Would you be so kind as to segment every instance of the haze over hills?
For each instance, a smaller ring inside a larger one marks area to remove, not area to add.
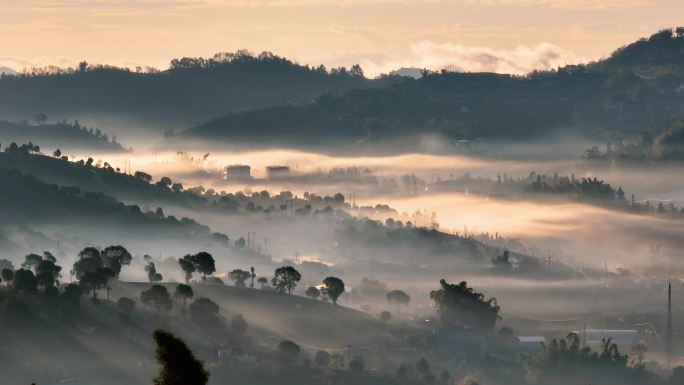
[[[173,59],[169,70],[115,68],[82,62],[77,68],[48,67],[0,77],[0,384],[73,385],[547,385],[684,385],[684,366],[676,367],[676,346],[684,345],[684,237],[684,38],[684,27],[660,32],[621,48],[605,60],[521,75],[455,72],[411,64],[375,79],[366,78],[361,67],[328,69],[301,65],[266,52],[257,56],[241,51],[204,58]],[[115,40],[130,43],[131,31],[144,41],[171,36],[164,26],[153,36],[99,22],[101,15],[152,25],[157,12],[177,19],[187,40],[169,40],[178,49],[205,45],[209,19],[201,18],[200,32],[183,23],[202,2],[101,1],[69,7]],[[246,33],[283,50],[294,42],[304,51],[306,40],[264,28],[261,8],[245,1],[214,14],[233,45]],[[560,64],[561,50],[516,49],[514,56],[492,47],[491,30],[477,29],[484,45],[478,49],[437,42],[441,53],[454,60],[462,53],[499,64],[521,55]],[[453,24],[452,2],[354,1],[354,6],[329,3],[336,14],[353,8],[379,26],[395,7],[434,8]],[[100,41],[92,30],[60,20],[81,37],[101,43],[94,49],[55,31],[55,43],[67,56],[76,48],[91,56],[118,55],[129,64],[142,59]],[[287,12],[328,25],[307,0],[271,3],[281,23],[293,22]],[[17,9],[40,18],[68,4],[49,2],[22,7],[0,5],[0,12]],[[411,14],[423,26],[401,25],[403,33],[421,37],[440,27],[440,20]],[[353,50],[363,50],[368,31],[342,29],[334,33],[357,42]],[[229,19],[244,9],[259,18],[245,31]],[[45,39],[8,52],[13,58],[38,52]],[[330,51],[335,44],[316,26],[316,38]],[[487,4],[489,11],[522,4]],[[525,2],[525,11],[552,6]],[[596,36],[580,42],[598,44]]]
[[[111,134],[122,132],[137,134],[166,132],[167,140],[159,147],[184,150],[199,142],[217,147],[283,147],[311,148],[316,145],[329,151],[346,146],[348,151],[371,152],[383,146],[392,152],[413,151],[432,152],[445,150],[434,146],[435,142],[446,148],[465,140],[505,141],[565,135],[602,140],[635,136],[644,131],[659,132],[684,115],[681,100],[684,96],[684,33],[680,29],[665,30],[617,50],[609,58],[596,62],[519,76],[505,74],[432,72],[416,80],[418,69],[399,69],[394,76],[366,79],[360,66],[348,70],[303,66],[269,53],[252,56],[244,51],[215,55],[212,59],[194,58],[175,59],[168,70],[141,72],[83,63],[76,69],[46,69],[19,76],[4,76],[0,81],[0,118],[23,121],[41,112],[56,120],[83,118],[87,121],[103,121],[102,130]],[[129,140],[127,148],[138,142]]]

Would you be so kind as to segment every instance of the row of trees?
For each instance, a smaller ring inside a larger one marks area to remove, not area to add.
[[[5,153],[10,153],[28,155],[32,153],[36,153],[40,152],[40,147],[30,142],[26,144],[18,145],[14,142],[11,142],[9,146],[7,146],[4,150]],[[0,146],[1,149],[1,143]]]
[[[98,290],[105,289],[109,301],[112,281],[118,279],[123,267],[131,264],[132,256],[124,246],[117,245],[107,247],[102,250],[94,247],[87,247],[79,252],[71,270],[70,275],[77,279],[79,292],[85,294],[92,294],[92,301],[96,303]],[[51,253],[46,251],[43,255],[33,254],[27,255],[19,270],[15,271],[10,260],[0,260],[0,277],[6,285],[13,285],[16,290],[34,293],[41,287],[47,292],[58,293],[59,280],[62,267],[56,264],[57,260]],[[192,298],[192,291],[188,285],[194,273],[201,273],[203,282],[215,277],[207,277],[216,271],[214,257],[205,251],[194,254],[188,254],[178,260],[179,265],[185,274],[185,284],[179,285],[176,295],[177,299],[184,299],[183,303]],[[320,286],[310,286],[305,291],[305,295],[315,299],[321,297],[331,300],[335,305],[346,289],[344,281],[338,277],[330,276],[325,278]],[[274,291],[291,294],[303,277],[292,265],[276,268],[270,282]],[[157,311],[170,309],[170,302],[165,288],[160,285],[155,285],[141,296],[142,303],[153,303]],[[256,276],[255,268],[251,266],[250,270],[234,269],[227,276],[235,282],[235,287],[247,287],[246,281],[250,280],[249,287],[254,288]],[[410,296],[403,291],[394,290],[386,294],[387,301],[397,307],[398,314],[400,306],[409,304]],[[163,278],[157,270],[152,257],[144,255],[145,269],[150,283],[160,282]],[[263,276],[256,280],[264,287],[270,281]]]

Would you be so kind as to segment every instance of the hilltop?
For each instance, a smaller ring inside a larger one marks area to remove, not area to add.
[[[58,158],[40,154],[29,154],[0,152],[0,168],[15,169],[27,174],[31,174],[42,181],[63,186],[74,186],[86,191],[104,193],[126,202],[134,202],[140,205],[171,204],[182,206],[193,207],[205,204],[207,200],[195,194],[181,191],[182,187],[171,189],[172,186],[153,184],[151,176],[143,172],[132,175],[127,174],[111,167],[108,163],[96,162],[91,159],[87,161],[70,161],[64,158]]]
[[[430,151],[429,146],[420,144],[431,137],[452,145],[481,140],[491,142],[519,141],[552,137],[556,134],[571,135],[596,139],[637,135],[642,132],[661,129],[684,115],[682,106],[684,77],[684,34],[660,32],[650,38],[618,50],[608,59],[587,65],[569,66],[546,72],[534,72],[524,76],[483,73],[428,73],[420,79],[409,79],[387,87],[350,91],[342,95],[321,97],[306,106],[277,106],[248,111],[235,112],[188,129],[166,143],[168,147],[183,148],[198,140],[209,145],[231,146],[246,144],[255,147],[291,146],[301,148],[343,148],[347,151],[368,152],[383,149],[389,152],[416,151]]]
[[[94,120],[111,119],[119,129],[129,124],[143,123],[136,129],[161,131],[183,128],[229,112],[273,105],[303,103],[323,94],[338,93],[352,89],[379,86],[398,79],[370,80],[364,77],[360,67],[327,69],[323,66],[313,67],[298,64],[267,52],[256,55],[243,51],[223,53],[210,58],[186,58],[174,59],[167,70],[162,71],[151,69],[135,71],[103,65],[93,65],[83,62],[79,67],[54,70],[34,69],[20,75],[0,77],[0,118],[19,120],[28,119],[40,112],[60,119],[88,117]]]
[[[94,244],[119,240],[152,242],[156,241],[168,248],[175,244],[180,250],[198,248],[205,245],[224,249],[228,247],[228,236],[212,232],[209,227],[200,224],[189,218],[178,219],[173,216],[165,216],[162,210],[144,212],[138,205],[127,205],[103,193],[90,192],[73,186],[61,187],[54,184],[48,184],[30,175],[14,170],[0,168],[0,193],[3,198],[0,202],[0,210],[4,214],[0,218],[0,227],[7,239],[0,239],[6,249],[26,250],[28,248],[44,248],[56,243],[61,239],[67,242],[72,240],[71,234],[78,234],[79,240]],[[24,238],[16,245],[12,240],[13,235]]]
[[[110,139],[107,134],[103,134],[100,129],[89,128],[81,126],[78,122],[72,123],[63,122],[59,123],[31,125],[24,121],[16,123],[5,121],[0,121],[0,143],[10,144],[10,142],[23,143],[31,142],[36,143],[40,143],[44,148],[55,149],[59,149],[63,151],[87,151],[120,152],[125,150],[116,140],[115,136]]]
[[[590,65],[598,70],[615,70],[620,69],[624,70],[653,72],[657,71],[664,72],[675,70],[681,72],[684,65],[684,27],[678,27],[674,29],[664,29],[654,34],[647,38],[642,38],[635,42],[617,49],[610,57]]]

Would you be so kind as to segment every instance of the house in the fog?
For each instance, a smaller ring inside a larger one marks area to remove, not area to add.
[[[266,168],[268,179],[275,179],[279,178],[286,177],[290,174],[290,168],[289,166],[285,166],[273,165],[274,166],[269,166]]]
[[[228,179],[251,179],[251,167],[247,165],[236,164],[238,165],[231,165],[226,168],[226,175]]]

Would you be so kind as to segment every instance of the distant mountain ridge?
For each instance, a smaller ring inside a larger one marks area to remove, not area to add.
[[[418,79],[409,79],[387,87],[350,91],[341,95],[320,97],[313,103],[303,106],[279,106],[233,113],[190,128],[168,143],[172,147],[182,147],[194,139],[215,145],[242,143],[264,147],[284,145],[311,147],[327,145],[347,147],[390,144],[390,150],[403,151],[420,142],[420,138],[431,135],[446,143],[457,143],[464,140],[526,140],[556,133],[602,138],[614,136],[636,135],[642,132],[666,127],[684,115],[684,93],[681,86],[684,82],[684,31],[680,28],[660,33],[618,50],[612,57],[600,62],[563,67],[553,71],[534,72],[524,76],[484,73],[431,72]],[[652,65],[652,71],[643,74],[644,65]]]
[[[298,64],[267,52],[255,56],[243,50],[233,53],[218,54],[211,58],[189,58],[173,59],[169,70],[140,72],[108,66],[95,66],[82,62],[78,68],[54,69],[37,69],[21,76],[0,76],[0,119],[19,120],[28,119],[38,113],[44,113],[56,119],[71,119],[86,116],[112,116],[122,121],[142,122],[145,129],[183,128],[229,112],[273,105],[303,103],[323,94],[343,92],[352,89],[383,85],[399,79],[370,80],[364,77],[360,67],[327,69],[323,66],[313,67]]]

